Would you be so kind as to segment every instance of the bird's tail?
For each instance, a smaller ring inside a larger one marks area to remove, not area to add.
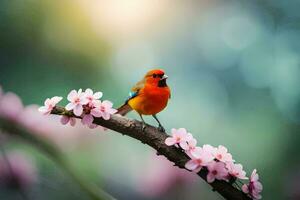
[[[117,109],[117,113],[115,114],[119,114],[123,116],[124,116],[133,109],[126,103],[124,104]]]

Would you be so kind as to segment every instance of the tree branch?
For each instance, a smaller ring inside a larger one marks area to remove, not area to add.
[[[119,115],[112,115],[110,120],[105,120],[101,118],[95,118],[93,123],[107,128],[141,141],[141,142],[150,146],[156,150],[158,155],[163,155],[176,166],[183,169],[185,164],[189,159],[185,153],[178,148],[173,146],[169,146],[165,145],[165,138],[169,137],[166,133],[158,131],[158,128],[148,125],[147,125],[143,132],[142,130],[142,123],[139,121],[126,118]],[[252,199],[231,184],[225,181],[216,180],[210,184],[213,190],[217,192],[227,200],[250,200]],[[52,110],[52,114],[61,115],[66,115],[72,117],[81,118],[76,116],[71,112],[66,110],[62,107],[57,106]],[[207,171],[201,170],[198,174],[202,179],[206,181]]]

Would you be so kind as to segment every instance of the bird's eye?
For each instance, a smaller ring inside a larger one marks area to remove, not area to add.
[[[157,75],[155,74],[151,75],[154,77],[152,78],[156,78]]]

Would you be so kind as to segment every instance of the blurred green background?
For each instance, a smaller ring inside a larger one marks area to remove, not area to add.
[[[258,169],[264,188],[263,195],[264,199],[299,199],[300,177],[300,137],[299,133],[300,111],[300,0],[189,0],[185,1],[173,0],[0,0],[0,83],[5,91],[11,91],[19,95],[25,105],[42,104],[45,98],[57,95],[65,97],[71,89],[88,88],[102,91],[105,99],[111,100],[116,107],[123,103],[132,85],[140,79],[150,68],[163,68],[169,77],[168,83],[172,90],[172,98],[167,108],[159,116],[166,129],[185,127],[197,138],[200,144],[225,145],[233,155],[236,161],[243,164],[248,175],[254,168]],[[80,127],[60,127],[60,133],[55,133],[63,149],[79,172],[119,199],[222,199],[200,180],[190,182],[173,179],[161,185],[170,185],[165,191],[154,193],[156,182],[162,182],[168,179],[171,164],[157,160],[152,149],[133,140],[115,133],[103,132]],[[31,199],[85,199],[85,194],[53,162],[30,146],[19,142],[14,142],[9,148],[27,152],[35,161],[38,168],[39,177],[37,183],[27,191]],[[17,194],[6,189],[1,189],[0,199],[21,199]],[[168,168],[159,170],[157,166],[169,164]],[[137,114],[132,113],[128,116],[139,119]],[[145,119],[151,124],[157,124],[150,118]],[[64,137],[64,130],[68,130],[68,137]],[[150,181],[145,181],[145,177],[150,174]],[[74,132],[78,137],[72,138]],[[151,190],[145,193],[145,188]]]

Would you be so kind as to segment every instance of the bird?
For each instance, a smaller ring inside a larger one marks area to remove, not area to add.
[[[123,105],[118,108],[117,114],[125,116],[129,111],[135,110],[139,115],[142,121],[142,130],[146,129],[146,124],[143,118],[143,115],[152,115],[154,119],[158,122],[158,130],[164,132],[166,131],[160,122],[157,117],[157,113],[161,112],[167,106],[168,102],[171,97],[171,92],[169,87],[166,81],[168,77],[162,69],[152,69],[146,73],[143,79],[136,83],[135,87],[132,87],[128,97]]]

